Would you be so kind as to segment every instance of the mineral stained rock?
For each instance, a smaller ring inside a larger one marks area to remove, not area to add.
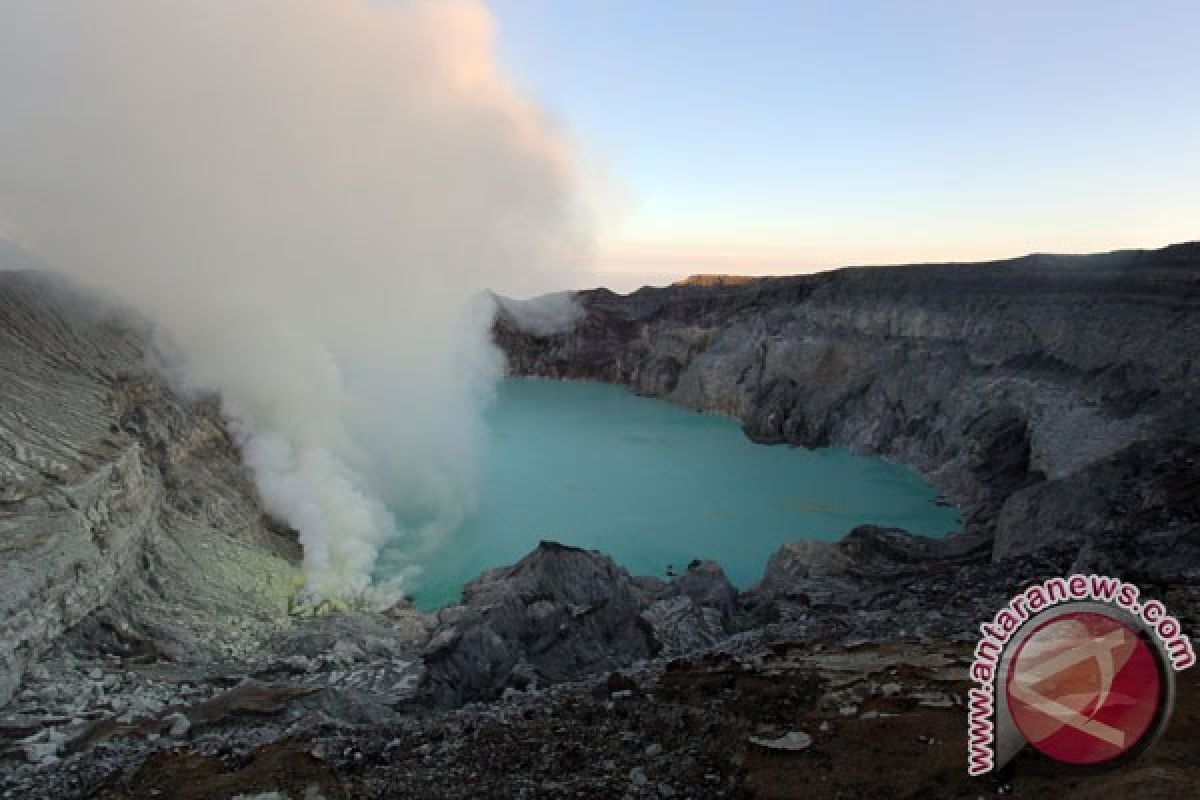
[[[10,699],[26,666],[66,631],[89,617],[89,624],[72,632],[90,646],[131,656],[189,659],[235,655],[261,629],[287,619],[287,601],[298,584],[299,547],[294,537],[270,524],[263,514],[237,450],[224,427],[214,400],[182,398],[151,365],[150,335],[135,317],[75,292],[47,274],[0,271],[0,539],[4,552],[0,567],[0,706]]]

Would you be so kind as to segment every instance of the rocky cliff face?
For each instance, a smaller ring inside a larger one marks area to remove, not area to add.
[[[103,312],[95,298],[84,298],[45,274],[0,271],[0,584],[0,706],[9,700],[25,668],[66,631],[90,615],[89,625],[77,634],[111,653],[186,660],[227,655],[243,649],[259,628],[286,618],[288,601],[299,581],[297,542],[268,524],[213,402],[179,397],[149,365],[146,332],[127,316]]]
[[[696,561],[672,582],[645,576],[633,577],[604,554],[545,541],[514,566],[490,569],[465,587],[462,602],[439,611],[436,632],[423,653],[422,696],[438,707],[454,707],[467,701],[494,700],[506,690],[523,690],[563,682],[659,656],[677,655],[710,645],[739,630],[745,620],[738,619],[737,592],[715,561]]]
[[[688,407],[736,417],[754,440],[810,446],[841,446],[898,460],[919,470],[964,512],[967,530],[1002,559],[1066,537],[1084,544],[1122,531],[1196,542],[1198,475],[1193,459],[1175,457],[1200,439],[1200,423],[1194,415],[1200,395],[1200,243],[1090,256],[1033,256],[997,263],[847,269],[807,276],[764,279],[741,285],[648,287],[623,297],[601,289],[579,293],[586,315],[571,331],[548,336],[526,332],[511,314],[499,313],[493,330],[514,374],[614,382]],[[1125,486],[1127,502],[1109,503],[1110,490]],[[1062,500],[1074,511],[1053,511]]]

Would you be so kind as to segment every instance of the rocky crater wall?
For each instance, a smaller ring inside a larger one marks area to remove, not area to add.
[[[733,416],[754,440],[809,446],[841,446],[899,461],[917,469],[964,511],[967,532],[1000,559],[1068,539],[1080,545],[1118,535],[1196,537],[1196,473],[1193,462],[1175,457],[1200,439],[1196,413],[1200,392],[1200,242],[1149,251],[1127,251],[1087,256],[1035,255],[1002,262],[846,269],[806,276],[761,279],[738,285],[689,285],[643,289],[623,297],[603,289],[578,293],[586,313],[572,330],[547,336],[527,331],[511,313],[498,312],[493,331],[514,375],[609,381],[695,409]],[[1135,485],[1120,504],[1111,498]]]
[[[215,402],[180,397],[148,363],[148,331],[126,313],[118,313],[41,273],[0,271],[0,563],[0,707],[9,701],[25,669],[64,632],[92,615],[80,635],[109,651],[137,657],[183,660],[224,655],[252,636],[252,629],[287,617],[287,602],[299,580],[299,546],[289,534],[274,530],[262,513],[235,446],[226,433]]]

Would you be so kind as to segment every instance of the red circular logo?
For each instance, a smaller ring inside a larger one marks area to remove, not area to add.
[[[1006,690],[1011,716],[1023,737],[1041,753],[1062,762],[1084,765],[1108,761],[1134,749],[1152,728],[1164,693],[1155,655],[1137,633],[1121,621],[1102,613],[1081,611],[1060,615],[1038,626],[1019,646],[1009,668]]]

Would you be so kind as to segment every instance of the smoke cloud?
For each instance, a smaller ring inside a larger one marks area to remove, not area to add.
[[[490,294],[498,310],[504,315],[521,331],[538,336],[544,336],[562,333],[572,330],[586,315],[586,310],[580,302],[574,292],[566,291],[546,293],[529,299],[513,298]]]
[[[377,555],[384,543],[397,542],[416,565],[472,508],[481,409],[502,366],[488,341],[491,307],[478,296],[483,288],[529,287],[581,245],[569,147],[540,110],[515,91],[496,66],[489,13],[475,2],[372,2],[368,0],[104,0],[6,0],[0,7],[0,233],[55,268],[127,299],[164,327],[180,357],[185,385],[219,391],[267,507],[301,532],[309,591],[323,598],[367,593]]]

